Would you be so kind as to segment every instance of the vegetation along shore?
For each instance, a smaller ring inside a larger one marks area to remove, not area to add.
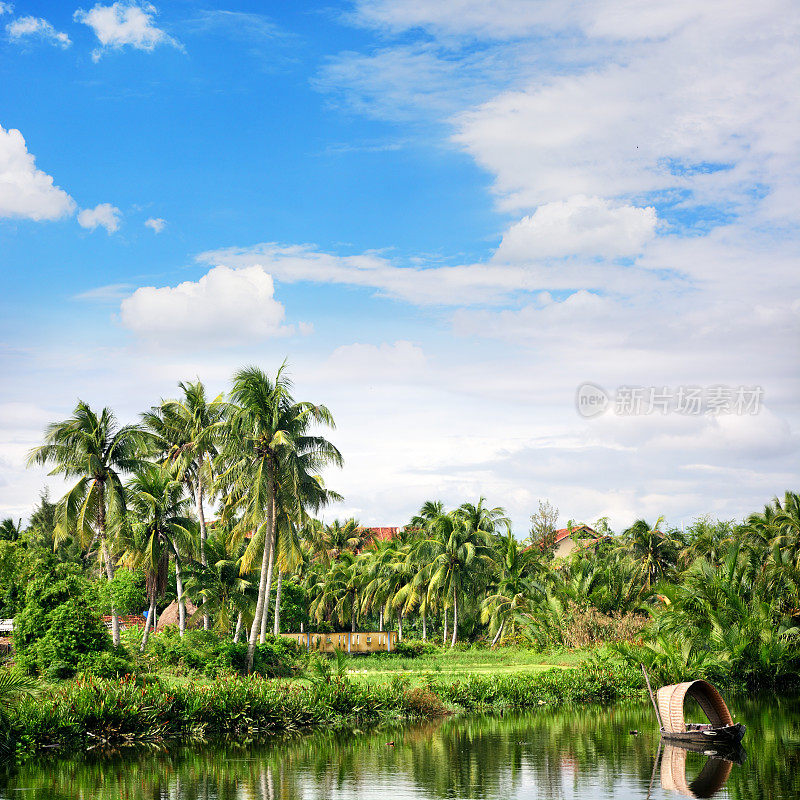
[[[529,530],[515,532],[503,508],[476,497],[450,509],[438,500],[426,500],[415,515],[396,527],[368,527],[353,519],[320,522],[320,511],[339,496],[320,477],[342,463],[342,454],[324,435],[335,423],[326,406],[294,399],[285,367],[272,376],[251,366],[236,373],[229,394],[210,399],[202,383],[179,383],[176,396],[145,411],[136,424],[120,425],[112,412],[79,402],[70,418],[50,424],[30,459],[68,480],[63,498],[40,497],[26,523],[9,519],[0,522],[0,621],[9,631],[0,635],[0,758],[13,759],[104,743],[219,736],[253,738],[272,732],[328,726],[358,729],[390,720],[436,716],[456,710],[613,700],[641,693],[640,662],[660,684],[701,677],[732,688],[793,684],[800,672],[800,496],[790,491],[739,521],[701,516],[681,529],[663,520],[633,520],[625,530],[613,531],[606,519],[558,524],[559,513],[544,499],[532,511]],[[398,635],[389,652],[327,658],[280,634],[391,631]]]

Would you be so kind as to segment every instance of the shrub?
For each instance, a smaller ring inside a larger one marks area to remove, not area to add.
[[[98,582],[98,602],[103,614],[111,614],[112,604],[118,614],[125,615],[141,614],[143,609],[147,607],[147,601],[144,576],[141,571],[121,568],[116,571],[113,580]]]
[[[182,638],[176,628],[170,627],[151,638],[150,654],[152,658],[151,669],[165,668],[178,673],[202,674],[212,678],[225,675],[245,674],[247,659],[247,643],[233,643],[228,637],[224,638],[214,631],[197,630],[187,631]],[[256,645],[253,668],[254,673],[267,677],[288,677],[298,672],[302,662],[303,652],[293,640],[269,636],[263,645]]]
[[[419,640],[405,640],[397,642],[394,649],[394,653],[399,656],[407,658],[417,658],[426,655],[430,655],[438,651],[438,647],[430,642]]]
[[[84,676],[92,676],[104,678],[117,678],[131,673],[133,669],[131,662],[125,651],[121,648],[116,651],[91,652],[84,655],[78,662],[78,672]]]
[[[80,659],[88,654],[104,652],[111,648],[111,640],[98,613],[94,609],[95,599],[91,585],[73,565],[61,564],[55,567],[52,574],[36,577],[27,587],[24,607],[16,617],[13,636],[17,663],[22,669],[30,673],[46,674],[50,679],[60,679],[75,674]]]
[[[406,691],[405,696],[405,707],[406,713],[412,716],[416,716],[428,718],[443,716],[450,713],[442,701],[440,697],[433,693],[429,687],[419,687]]]

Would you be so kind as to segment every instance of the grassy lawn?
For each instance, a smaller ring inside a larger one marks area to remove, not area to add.
[[[395,677],[407,678],[414,684],[422,684],[427,676],[455,680],[471,674],[486,675],[496,675],[517,673],[528,674],[542,671],[553,667],[572,668],[577,666],[589,657],[591,651],[585,650],[566,651],[559,653],[543,654],[516,648],[502,648],[495,650],[440,651],[434,654],[415,658],[409,658],[392,655],[358,655],[348,657],[348,674],[351,679],[371,683],[381,683]],[[177,676],[167,672],[159,672],[160,677],[169,685],[179,686],[191,682],[205,684],[211,681],[201,675],[194,677]]]
[[[446,651],[413,659],[388,655],[350,656],[350,676],[354,679],[376,682],[399,676],[410,678],[414,682],[422,682],[428,675],[440,678],[462,678],[470,674],[491,675],[538,672],[554,667],[572,668],[576,666],[589,657],[589,651],[571,651],[548,655],[515,648],[503,648],[493,651],[488,650]]]

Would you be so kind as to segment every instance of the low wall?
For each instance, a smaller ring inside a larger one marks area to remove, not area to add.
[[[341,650],[352,653],[367,653],[384,651],[392,652],[398,640],[398,634],[394,632],[362,632],[350,632],[329,634],[319,633],[285,633],[280,636],[294,639],[301,646],[309,650],[324,652],[333,652],[337,650]]]

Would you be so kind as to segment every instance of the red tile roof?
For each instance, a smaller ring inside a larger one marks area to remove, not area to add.
[[[570,536],[574,533],[587,533],[597,537],[597,532],[587,525],[582,525],[572,528],[565,528],[556,530],[555,535],[555,543],[557,544]]]

